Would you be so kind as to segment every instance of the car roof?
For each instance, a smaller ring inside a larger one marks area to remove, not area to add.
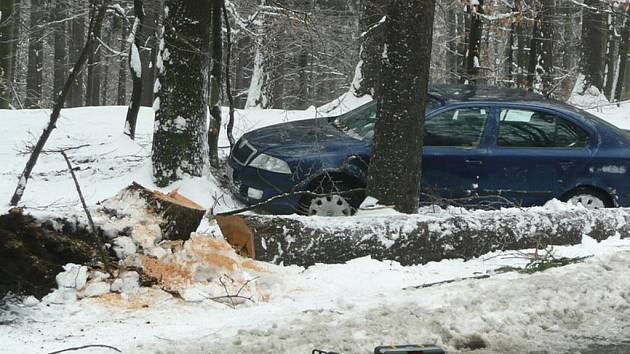
[[[491,86],[483,86],[460,84],[462,85],[448,84],[430,85],[428,92],[431,95],[443,101],[518,101],[541,102],[551,101],[544,96],[533,92],[521,89],[501,87]]]

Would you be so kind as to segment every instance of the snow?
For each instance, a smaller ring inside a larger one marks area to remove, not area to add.
[[[457,259],[406,267],[391,261],[379,261],[366,257],[335,265],[318,264],[309,268],[266,264],[239,257],[222,241],[216,224],[206,219],[189,241],[182,243],[162,240],[156,223],[135,196],[118,192],[134,181],[152,189],[158,189],[151,181],[150,152],[154,112],[149,108],[140,109],[136,142],[122,134],[127,107],[90,107],[65,110],[46,148],[50,149],[90,144],[69,152],[89,207],[125,265],[139,265],[161,276],[162,285],[181,294],[181,299],[157,288],[141,287],[138,272],[128,271],[112,276],[69,263],[57,277],[57,288],[40,301],[32,297],[0,306],[0,352],[46,352],[93,343],[107,344],[132,353],[178,352],[197,353],[304,353],[316,348],[347,353],[370,352],[379,344],[434,342],[452,352],[462,351],[474,337],[488,346],[477,353],[494,353],[542,351],[562,352],[597,339],[616,342],[630,336],[628,300],[630,257],[630,240],[614,237],[599,243],[585,235],[579,245],[550,247],[536,252],[562,257],[589,257],[583,262],[532,274],[498,271],[503,267],[523,267],[531,261],[534,250],[491,253],[468,261]],[[57,154],[42,155],[26,188],[22,204],[37,217],[72,213],[83,219],[75,189],[62,157]],[[18,153],[37,136],[48,119],[48,110],[0,111],[3,123],[0,127],[0,210],[4,212],[28,156]],[[369,96],[357,98],[350,92],[327,105],[302,111],[264,110],[236,110],[235,138],[248,131],[271,124],[342,113],[369,101]],[[215,177],[186,177],[161,191],[177,191],[206,208],[214,207],[215,212],[237,208],[241,205],[228,195]],[[371,199],[355,219],[334,220],[341,224],[388,218],[394,220],[403,216]],[[623,128],[630,128],[630,104],[598,105],[592,112]],[[452,208],[425,207],[418,217],[438,220],[455,214],[470,218],[485,218],[489,212]],[[494,212],[534,215],[581,207],[553,201],[542,207],[526,209],[505,209]],[[210,299],[238,291],[244,285],[243,295],[250,299]],[[589,93],[589,97],[573,95],[574,102],[589,104],[601,98]],[[332,219],[312,218],[310,223],[329,224]],[[454,282],[422,288],[416,286],[448,280]],[[229,145],[224,128],[218,145]],[[125,225],[132,227],[127,235],[116,234]],[[104,209],[116,209],[116,216],[106,214]],[[486,274],[488,279],[465,279]],[[382,235],[381,241],[388,242],[392,235]],[[615,166],[606,166],[607,171],[618,172]]]

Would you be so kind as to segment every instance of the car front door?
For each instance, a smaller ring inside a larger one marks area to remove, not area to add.
[[[422,170],[422,184],[423,202],[428,203],[440,202],[442,198],[448,199],[452,202],[466,204],[474,194],[484,173],[487,150],[486,131],[488,126],[487,122],[491,122],[492,112],[488,105],[469,105],[435,111],[428,115],[425,124]]]
[[[497,128],[490,145],[489,153],[486,157],[486,176],[480,185],[481,193],[489,195],[499,195],[505,197],[514,204],[524,206],[539,205],[554,197],[558,197],[570,187],[567,182],[573,174],[584,169],[592,155],[590,147],[592,139],[588,131],[560,113],[547,109],[503,105],[495,117]]]

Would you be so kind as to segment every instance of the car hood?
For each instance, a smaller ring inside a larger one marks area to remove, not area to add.
[[[338,129],[330,122],[328,118],[316,118],[273,125],[249,132],[245,136],[248,142],[254,146],[259,151],[265,151],[271,149],[276,152],[280,152],[293,154],[326,150],[331,147],[342,145],[361,143],[361,141],[353,138]]]

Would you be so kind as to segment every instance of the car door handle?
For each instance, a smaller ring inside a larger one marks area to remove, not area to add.
[[[467,159],[466,158],[465,163],[473,165],[482,165],[483,163],[483,161],[479,160],[471,159]]]

